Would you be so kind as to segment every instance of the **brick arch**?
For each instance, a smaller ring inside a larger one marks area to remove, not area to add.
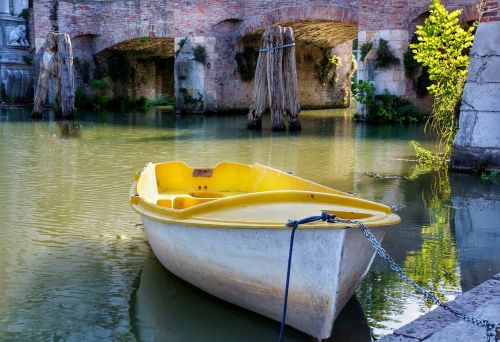
[[[131,26],[123,25],[126,26],[116,32],[106,32],[105,28],[100,36],[96,37],[95,46],[95,53],[97,54],[120,43],[140,38],[148,37],[151,38],[167,38],[174,39],[177,35],[171,27],[155,27],[155,25],[147,23],[144,23],[139,26]]]
[[[350,7],[341,6],[333,4],[322,5],[308,4],[308,5],[292,7],[283,7],[248,18],[243,22],[238,32],[240,37],[242,37],[252,32],[277,23],[291,22],[305,20],[321,20],[339,22],[353,24],[358,24],[357,11]]]
[[[453,11],[459,9],[463,9],[460,19],[461,22],[470,22],[478,19],[478,14],[477,10],[476,5],[468,5],[462,6],[454,4],[449,5],[445,3],[446,8],[450,11]],[[421,6],[415,7],[410,9],[408,17],[408,22],[410,25],[419,17],[429,11],[429,6],[430,5],[426,4]]]

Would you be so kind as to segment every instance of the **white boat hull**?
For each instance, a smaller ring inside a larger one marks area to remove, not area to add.
[[[234,229],[193,227],[156,221],[143,216],[143,220],[149,243],[160,262],[170,271],[186,281],[215,296],[278,321],[281,319],[291,229]],[[352,295],[367,272],[373,260],[375,253],[359,228],[333,229],[298,229],[295,235],[287,311],[286,324],[317,338],[324,339],[330,336],[334,320]],[[385,228],[378,227],[370,230],[379,241],[385,235]]]

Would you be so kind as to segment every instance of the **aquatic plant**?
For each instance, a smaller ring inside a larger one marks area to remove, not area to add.
[[[416,141],[412,140],[409,144],[413,149],[419,163],[424,166],[431,167],[435,166],[438,167],[445,167],[447,164],[447,159],[433,152],[422,147],[421,144]]]

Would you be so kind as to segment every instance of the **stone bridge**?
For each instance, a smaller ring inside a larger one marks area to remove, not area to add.
[[[283,24],[292,27],[296,35],[298,72],[301,104],[305,107],[323,107],[348,106],[350,97],[350,79],[352,72],[352,41],[357,37],[360,43],[380,37],[387,40],[398,57],[402,57],[415,26],[424,19],[428,8],[428,0],[282,0],[236,0],[230,1],[182,0],[60,0],[56,14],[60,31],[71,35],[74,44],[76,73],[78,85],[90,91],[89,79],[107,77],[113,85],[110,96],[153,97],[161,93],[180,94],[179,89],[190,91],[194,97],[200,95],[203,100],[203,111],[235,110],[248,108],[253,85],[251,81],[243,81],[241,60],[253,68],[252,58],[246,59],[244,52],[258,47],[260,35],[268,25]],[[415,97],[413,89],[405,77],[402,62],[390,70],[372,71],[369,66],[358,61],[358,78],[373,80],[381,92],[385,87],[394,93]],[[184,81],[174,77],[174,55],[184,37],[205,48],[207,57],[203,64],[195,66]],[[32,3],[33,30],[32,36],[38,50],[51,27],[49,19],[52,0],[37,0]],[[316,67],[327,50],[341,56],[342,66],[336,69],[337,79],[323,85],[318,79]],[[464,8],[463,21],[470,21],[476,19],[475,0],[453,0],[443,2],[450,8]]]

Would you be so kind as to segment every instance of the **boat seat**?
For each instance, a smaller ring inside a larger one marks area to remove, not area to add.
[[[188,195],[182,195],[178,196],[169,196],[169,198],[158,198],[156,204],[163,207],[177,209],[183,209],[191,207],[200,204],[211,201],[220,197],[209,197],[201,198],[195,197]]]

